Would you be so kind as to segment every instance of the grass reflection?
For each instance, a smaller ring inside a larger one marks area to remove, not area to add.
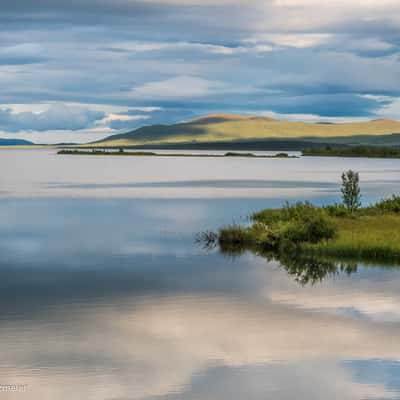
[[[297,282],[302,285],[314,285],[321,282],[326,278],[341,274],[350,275],[357,272],[358,268],[358,262],[353,260],[343,260],[324,258],[312,255],[306,255],[296,252],[296,248],[288,249],[284,252],[262,249],[253,243],[241,240],[238,234],[238,240],[223,241],[219,243],[218,236],[213,232],[202,232],[196,238],[196,243],[204,249],[209,251],[216,249],[222,254],[232,259],[238,258],[245,253],[249,251],[267,260],[268,262],[275,261],[279,262],[280,266]]]

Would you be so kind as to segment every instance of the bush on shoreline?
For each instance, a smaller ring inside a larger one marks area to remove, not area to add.
[[[400,196],[393,195],[391,198],[382,200],[377,203],[374,205],[366,208],[365,211],[371,213],[389,213],[400,214]]]
[[[286,204],[284,208],[278,209],[265,210],[252,216],[253,224],[249,227],[243,227],[236,225],[225,227],[219,230],[217,237],[219,245],[221,249],[244,248],[257,248],[265,251],[269,250],[274,251],[278,251],[298,246],[303,243],[309,243],[316,244],[323,240],[327,240],[333,238],[336,234],[336,228],[334,223],[329,217],[327,213],[324,209],[315,207],[309,202],[292,205]]]

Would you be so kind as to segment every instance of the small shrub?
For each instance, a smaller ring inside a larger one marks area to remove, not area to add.
[[[232,256],[240,255],[251,247],[251,239],[246,229],[238,225],[232,225],[220,229],[218,235],[218,243],[220,251],[224,254]]]
[[[283,216],[283,214],[282,209],[266,209],[252,215],[251,219],[256,222],[261,223],[267,225],[271,225],[278,222],[282,220]]]
[[[335,205],[331,205],[325,206],[323,207],[327,214],[332,217],[344,217],[349,215],[349,210],[342,204],[333,204]]]
[[[393,195],[392,198],[383,200],[379,202],[374,206],[372,208],[383,213],[400,213],[400,196]]]
[[[305,219],[300,220],[289,223],[282,233],[284,239],[293,243],[300,243],[304,242],[313,243],[317,243],[321,241],[333,238],[336,232],[336,227],[329,219],[321,214],[317,214],[311,217],[309,216]]]
[[[337,228],[329,218],[329,214],[325,209],[316,207],[309,202],[299,203],[293,205],[287,204],[282,209],[276,210],[266,210],[253,216],[253,219],[268,226],[273,233],[283,242],[299,243],[304,242],[316,243],[320,241],[334,237]]]
[[[270,227],[264,224],[256,223],[249,229],[249,235],[255,238],[255,245],[263,251],[272,251],[278,249],[280,244],[281,238],[279,230]]]
[[[218,236],[218,241],[220,245],[226,243],[231,243],[238,246],[245,245],[249,238],[245,228],[238,225],[233,225],[220,229]]]

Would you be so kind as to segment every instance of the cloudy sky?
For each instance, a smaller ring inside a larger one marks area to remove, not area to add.
[[[382,118],[400,118],[400,1],[394,0],[85,0],[3,0],[0,7],[0,137],[26,138],[38,142],[87,141],[130,130],[146,124],[176,122],[212,112],[250,113],[289,119],[336,121]]]

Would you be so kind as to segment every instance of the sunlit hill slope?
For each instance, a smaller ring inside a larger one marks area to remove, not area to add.
[[[400,121],[382,119],[363,122],[339,123],[341,124],[294,122],[277,120],[265,117],[215,114],[203,117],[186,122],[173,125],[158,125],[148,126],[123,134],[114,135],[90,145],[91,146],[133,146],[182,145],[189,144],[193,146],[197,145],[217,143],[240,143],[284,141],[292,141],[310,143],[367,144],[384,145],[400,145]]]

